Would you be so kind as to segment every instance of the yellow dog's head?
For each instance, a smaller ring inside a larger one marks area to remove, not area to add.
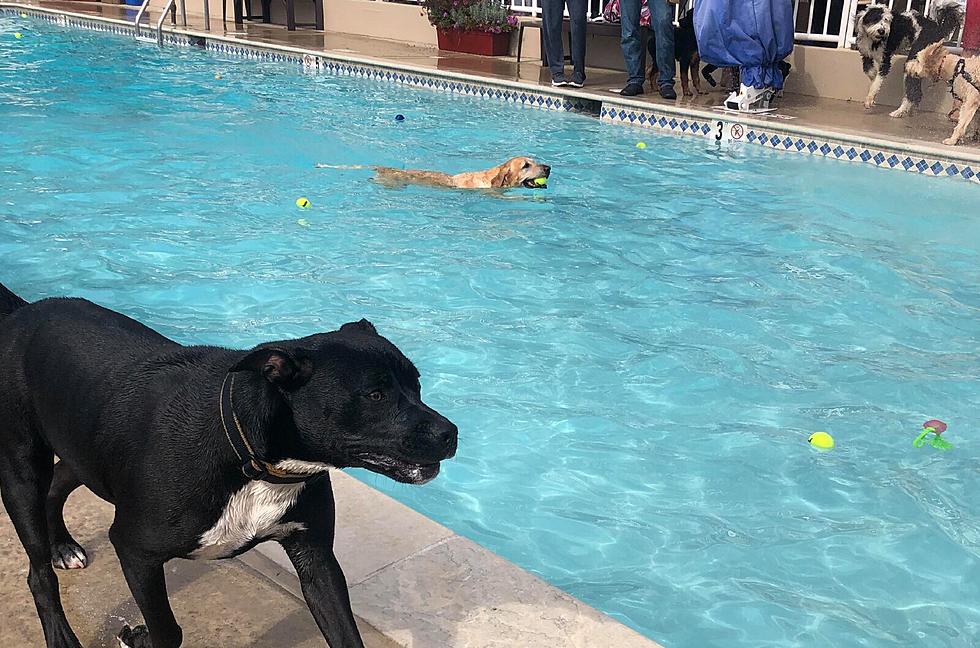
[[[510,188],[523,187],[531,189],[543,189],[547,187],[547,180],[550,175],[550,166],[541,164],[528,157],[515,157],[491,170],[491,187],[496,188]]]

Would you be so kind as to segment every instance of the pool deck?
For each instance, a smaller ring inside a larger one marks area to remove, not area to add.
[[[657,644],[473,543],[342,472],[331,471],[339,518],[335,550],[347,578],[352,602],[367,648],[602,648],[658,648]],[[279,545],[268,542],[237,559],[211,562],[175,560],[166,565],[171,600],[188,647],[217,646],[224,648],[311,648],[325,644],[301,596],[298,581]],[[58,571],[64,605],[70,621],[84,648],[116,648],[114,637],[124,623],[139,623],[140,615],[127,588],[107,535],[114,509],[83,488],[72,495],[66,507],[66,521],[76,540],[85,547],[92,562],[84,571]],[[0,611],[0,646],[41,646],[43,640],[26,581],[28,561],[5,512],[0,506]]]
[[[718,117],[711,109],[722,102],[723,94],[718,92],[669,102],[652,93],[634,98],[623,98],[609,90],[624,84],[623,72],[595,68],[587,70],[588,84],[583,90],[551,88],[549,73],[533,58],[525,58],[519,65],[513,57],[490,58],[442,51],[401,43],[344,34],[309,30],[287,31],[284,27],[247,21],[239,31],[231,21],[223,26],[219,16],[212,16],[212,31],[204,32],[203,16],[188,13],[188,28],[175,27],[176,31],[289,48],[328,55],[333,58],[507,84],[517,84],[525,88],[539,87],[542,92],[597,102],[608,102],[637,108]],[[778,102],[778,113],[793,120],[779,120],[757,116],[739,117],[739,121],[762,126],[769,124],[774,128],[791,126],[793,130],[905,151],[980,165],[980,142],[970,141],[951,148],[941,143],[952,131],[953,124],[943,114],[922,111],[906,119],[890,118],[890,106],[878,106],[867,112],[859,103],[792,94],[788,94]],[[21,4],[123,20],[133,9],[115,5],[70,1],[28,0]],[[944,85],[932,89],[927,81],[926,92],[946,92]],[[155,25],[157,14],[149,20]]]

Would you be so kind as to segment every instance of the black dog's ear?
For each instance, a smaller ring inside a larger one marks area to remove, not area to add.
[[[361,319],[360,321],[347,323],[340,327],[340,332],[359,332],[377,335],[377,330],[371,322],[365,319]]]
[[[313,362],[302,353],[293,352],[279,347],[267,347],[253,350],[229,370],[233,372],[252,371],[259,373],[269,382],[286,389],[295,389],[308,382],[313,372]]]

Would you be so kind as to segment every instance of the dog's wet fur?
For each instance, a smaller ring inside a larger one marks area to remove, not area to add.
[[[958,144],[966,135],[980,108],[980,56],[964,57],[950,53],[941,43],[936,43],[925,48],[907,64],[907,73],[920,78],[925,78],[949,83],[954,97],[954,108],[949,115],[950,119],[957,122],[953,132],[942,143],[951,146]],[[980,139],[980,126],[974,129],[973,140]]]
[[[65,616],[54,568],[83,568],[89,558],[64,526],[63,507],[69,494],[82,484],[116,507],[109,536],[146,625],[120,631],[119,643],[129,648],[177,648],[183,639],[168,600],[163,565],[173,558],[224,558],[237,555],[268,538],[281,543],[297,571],[312,614],[331,648],[363,647],[351,609],[344,576],[333,552],[335,511],[328,469],[357,465],[406,483],[422,484],[438,475],[440,462],[456,454],[457,427],[421,401],[418,371],[412,363],[367,320],[345,324],[336,331],[260,345],[250,351],[178,344],[130,318],[81,299],[47,299],[29,304],[0,284],[0,494],[29,558],[28,584],[34,598],[48,648],[81,648]],[[306,481],[284,484],[248,479],[222,426],[218,397],[227,377],[232,379],[235,416],[257,457]]]

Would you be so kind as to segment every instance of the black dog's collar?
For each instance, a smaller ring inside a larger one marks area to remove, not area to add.
[[[219,399],[219,413],[222,427],[228,441],[238,458],[242,462],[241,469],[243,474],[250,480],[259,480],[275,484],[295,484],[305,482],[316,475],[293,473],[278,468],[258,458],[248,441],[235,411],[232,396],[234,384],[234,377],[233,373],[227,373],[222,383]],[[227,417],[230,415],[236,434],[230,432]]]

